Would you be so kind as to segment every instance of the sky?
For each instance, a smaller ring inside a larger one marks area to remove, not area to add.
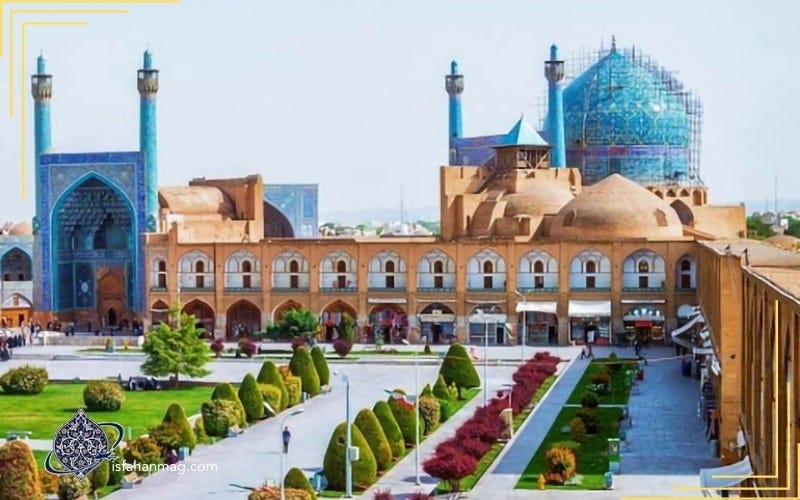
[[[401,190],[406,212],[438,213],[438,167],[447,162],[447,97],[443,83],[451,60],[456,58],[465,77],[463,115],[465,136],[505,133],[523,112],[535,124],[546,85],[542,68],[552,42],[558,45],[562,58],[608,45],[613,33],[619,46],[634,46],[677,73],[680,80],[702,98],[705,107],[701,169],[712,203],[756,202],[750,209],[763,209],[766,197],[773,198],[777,174],[779,198],[800,198],[793,189],[800,184],[800,171],[787,151],[797,142],[800,107],[795,88],[800,76],[796,55],[800,34],[796,27],[800,1],[669,0],[565,0],[555,1],[521,0],[289,1],[255,0],[183,0],[177,4],[129,5],[127,15],[73,14],[15,14],[14,118],[8,117],[8,7],[4,13],[4,50],[0,70],[0,161],[5,174],[0,185],[0,212],[2,220],[30,220],[34,212],[33,125],[29,118],[25,136],[27,197],[20,198],[20,21],[89,21],[88,26],[28,26],[25,44],[26,73],[30,74],[41,50],[55,79],[52,104],[53,146],[57,152],[124,151],[138,150],[138,100],[136,77],[145,47],[152,50],[161,85],[158,97],[159,185],[185,185],[194,177],[218,178],[261,174],[267,183],[319,183],[320,220],[329,220],[345,213],[399,213]],[[24,87],[27,117],[33,117],[28,77]]]

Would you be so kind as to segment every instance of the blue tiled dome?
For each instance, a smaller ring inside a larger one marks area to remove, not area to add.
[[[639,183],[681,182],[689,176],[690,122],[684,104],[659,75],[628,55],[612,50],[568,85],[564,91],[565,128],[568,165],[580,168],[585,183],[592,184],[616,172]]]

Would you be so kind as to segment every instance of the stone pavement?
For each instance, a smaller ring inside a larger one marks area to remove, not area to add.
[[[673,358],[674,350],[666,348],[653,348],[644,353],[649,359],[644,380],[639,383],[639,393],[630,396],[629,405],[634,425],[627,433],[630,445],[622,449],[621,474],[614,476],[614,491],[537,491],[513,490],[513,487],[552,423],[535,422],[535,415],[519,434],[512,446],[506,449],[496,462],[497,466],[490,470],[468,496],[475,499],[497,497],[513,500],[533,497],[586,500],[611,499],[640,496],[699,497],[700,491],[680,491],[673,488],[699,487],[698,474],[700,468],[719,466],[719,460],[712,457],[709,445],[704,436],[704,422],[697,418],[696,412],[700,391],[699,380],[680,376],[680,358]],[[564,376],[562,382],[578,381],[588,361],[578,360]],[[565,401],[569,394],[564,384],[564,393],[553,391],[545,404],[555,406],[558,399]],[[596,349],[596,356],[606,356],[612,349]],[[530,444],[523,446],[524,434],[530,434]],[[621,357],[633,354],[618,348],[617,352]],[[520,453],[513,454],[516,447]],[[560,408],[554,408],[555,415]]]

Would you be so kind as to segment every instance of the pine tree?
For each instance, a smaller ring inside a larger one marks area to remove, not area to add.
[[[169,324],[162,322],[148,334],[142,348],[147,357],[146,361],[141,365],[141,369],[144,374],[154,376],[161,376],[172,375],[175,389],[179,386],[179,375],[185,375],[195,378],[200,378],[212,373],[203,367],[210,359],[210,350],[206,341],[200,338],[204,330],[196,327],[197,320],[194,316],[182,313],[178,314],[178,309],[175,305],[170,311],[170,315],[173,320]]]

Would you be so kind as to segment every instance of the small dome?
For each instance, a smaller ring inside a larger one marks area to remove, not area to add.
[[[800,239],[790,235],[782,234],[778,234],[765,239],[764,242],[776,247],[787,250],[797,250],[800,246]]]
[[[23,236],[24,235],[33,235],[32,225],[27,222],[21,222],[12,226],[9,230],[8,234],[11,235]]]
[[[554,185],[546,183],[542,183],[534,192],[528,193],[516,193],[505,196],[506,205],[504,217],[513,217],[521,215],[535,216],[534,215],[556,214],[560,209],[574,198],[570,190]]]
[[[236,219],[235,207],[229,196],[219,188],[208,186],[183,186],[181,187],[159,187],[159,203],[162,209],[168,209],[170,213],[185,215],[202,215],[219,214],[226,218]]]
[[[567,239],[662,238],[674,238],[683,236],[682,224],[676,212],[664,201],[640,185],[618,174],[614,174],[592,186],[585,187],[579,195],[563,207],[554,218],[550,231],[550,237]]]

